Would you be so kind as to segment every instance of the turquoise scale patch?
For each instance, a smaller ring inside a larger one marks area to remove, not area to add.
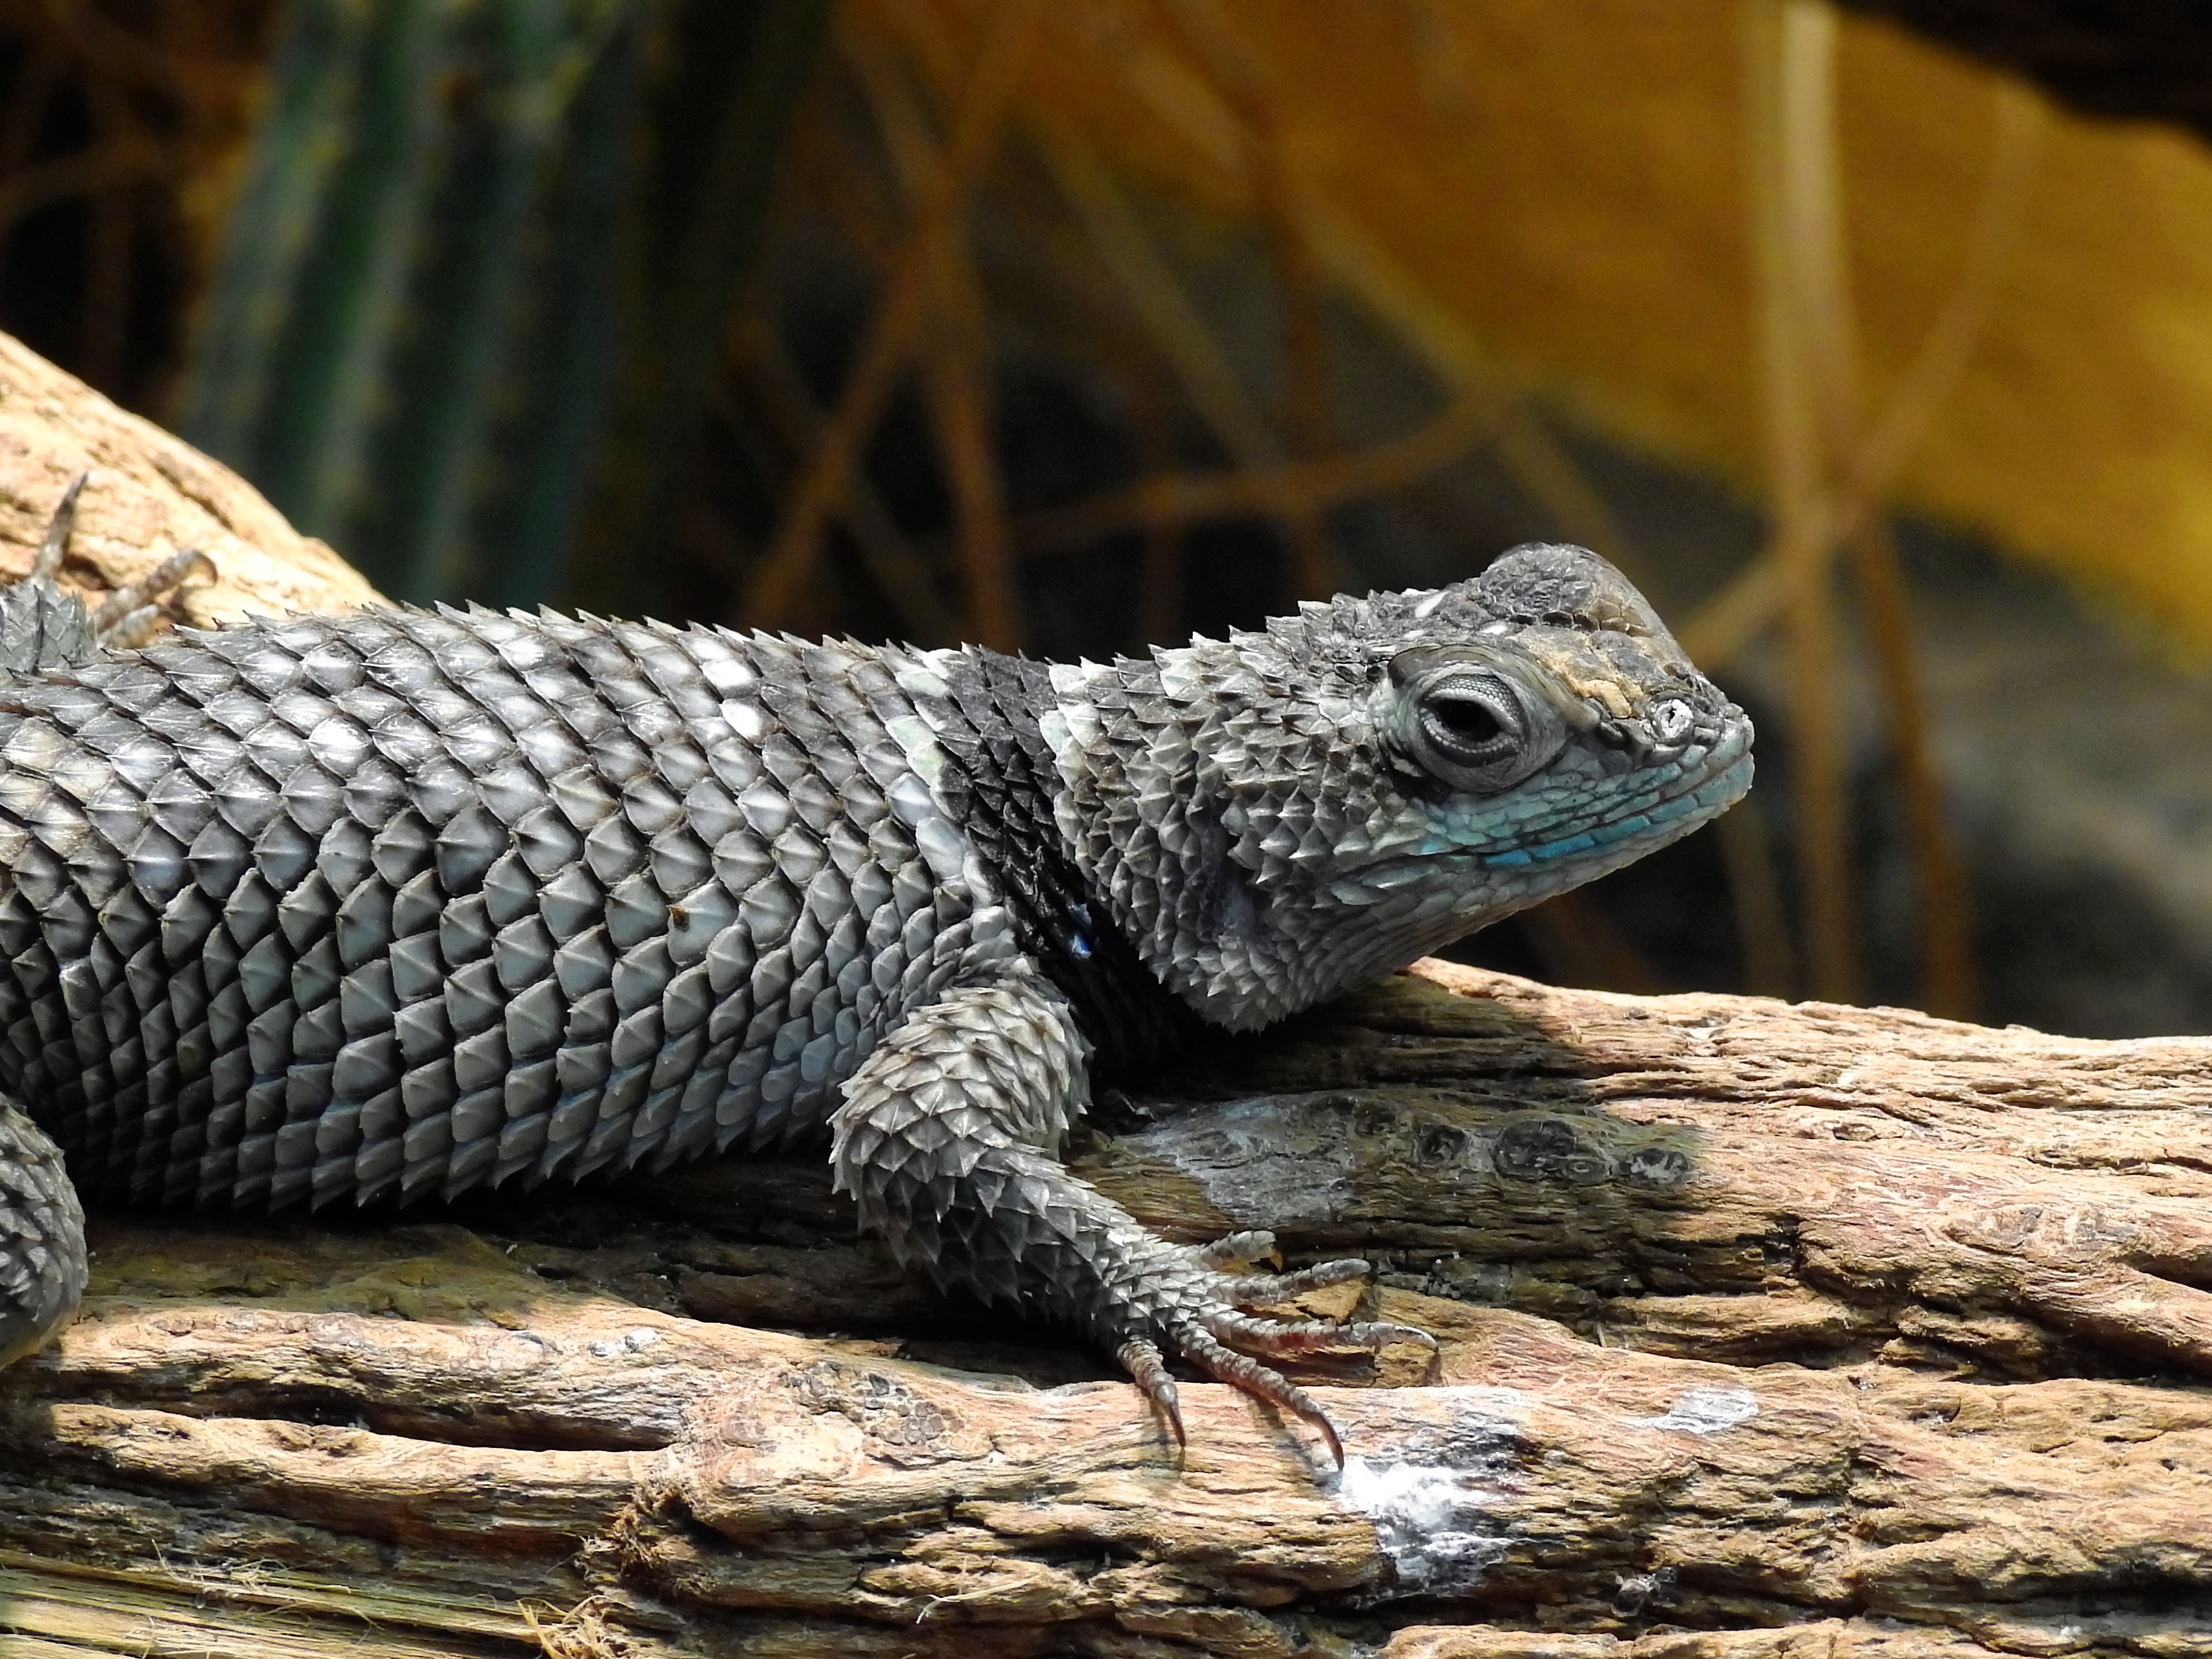
[[[1571,837],[1543,844],[1531,850],[1531,857],[1540,860],[1547,860],[1588,849],[1596,844],[1593,836],[1587,832]]]

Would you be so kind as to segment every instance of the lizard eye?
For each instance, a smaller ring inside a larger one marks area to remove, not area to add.
[[[1495,793],[1511,787],[1537,771],[1556,754],[1565,736],[1563,724],[1547,700],[1531,695],[1502,669],[1463,661],[1434,665],[1400,680],[1398,711],[1393,722],[1403,746],[1420,766],[1456,789],[1480,793]]]
[[[1425,734],[1438,750],[1460,764],[1480,767],[1504,759],[1517,750],[1526,724],[1517,699],[1504,684],[1482,676],[1448,681],[1429,690],[1422,702],[1420,718]]]

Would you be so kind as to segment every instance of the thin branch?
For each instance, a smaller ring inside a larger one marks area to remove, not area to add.
[[[1297,185],[1287,151],[1287,128],[1279,89],[1272,86],[1246,43],[1211,0],[1164,0],[1160,13],[1239,122],[1247,176],[1267,234],[1280,320],[1286,422],[1291,455],[1304,459],[1325,456],[1335,449],[1322,276],[1297,204]],[[1325,598],[1343,585],[1346,574],[1329,544],[1324,522],[1314,514],[1285,510],[1281,522],[1290,556],[1291,586],[1301,598]]]
[[[1459,399],[1484,398],[1502,461],[1532,499],[1552,516],[1560,533],[1596,550],[1637,576],[1632,551],[1600,493],[1529,409],[1453,310],[1436,299],[1390,252],[1309,181],[1299,179],[1291,202],[1304,243],[1328,278],[1394,331]],[[1147,31],[1105,60],[1121,72],[1133,103],[1153,111],[1189,143],[1191,155],[1216,165],[1230,191],[1241,193],[1250,186],[1231,112],[1220,92],[1160,51],[1157,37]],[[1054,13],[1054,22],[1074,28],[1078,13]],[[1164,88],[1170,81],[1191,95],[1170,98]],[[1192,399],[1212,422],[1215,416],[1195,391]],[[1066,132],[1055,129],[1051,142],[1065,140]]]
[[[1338,447],[1331,411],[1331,373],[1321,273],[1295,211],[1291,184],[1281,153],[1282,125],[1270,118],[1255,148],[1261,181],[1261,199],[1267,212],[1281,323],[1285,375],[1285,410],[1292,453],[1304,459],[1325,457]],[[1325,599],[1346,585],[1346,573],[1330,543],[1325,521],[1317,515],[1303,514],[1285,519],[1293,592],[1300,598]]]
[[[1455,433],[1462,420],[1480,420],[1480,428],[1449,460],[1483,437],[1492,439],[1510,473],[1565,536],[1595,548],[1638,577],[1633,555],[1606,503],[1450,309],[1440,302],[1382,246],[1306,180],[1287,193],[1303,240],[1322,272],[1399,335],[1453,394],[1449,419]],[[1214,372],[1205,360],[1218,352],[1185,300],[1176,313],[1156,301],[1179,290],[1119,260],[1118,251],[1143,245],[1142,237],[1114,231],[1075,167],[1087,154],[1065,125],[1048,122],[1039,136],[1042,152],[1102,255],[1134,299],[1198,411],[1247,470],[1275,459],[1273,441],[1257,416],[1229,411],[1250,402],[1232,374]],[[1252,183],[1235,113],[1217,87],[1193,72],[1177,54],[1163,53],[1155,32],[1133,34],[1101,60],[1120,71],[1133,104],[1152,110],[1190,144],[1192,155],[1215,166],[1230,191],[1242,194]],[[1234,510],[1280,515],[1280,505],[1252,504],[1249,481],[1218,493],[1212,482],[1188,480],[1154,486],[1148,503],[1129,491],[1095,520],[1042,515],[1017,529],[1024,550],[1057,544],[1084,522],[1111,523],[1115,529],[1164,522],[1182,501],[1211,507],[1233,497]],[[1083,23],[1091,14],[1073,9],[1051,13],[1054,24],[1072,33],[1073,49],[1095,52],[1097,45]]]
[[[130,317],[136,233],[136,204],[126,191],[112,189],[94,192],[87,205],[83,272],[78,311],[79,371],[87,380],[113,395],[119,395]],[[131,143],[136,137],[127,104],[112,83],[94,80],[84,88],[100,147]]]
[[[1871,522],[1850,538],[1850,548],[1889,718],[1891,744],[1903,794],[1920,897],[1923,969],[1923,1005],[1929,1012],[1950,1018],[1971,1018],[1976,998],[1967,886],[1944,804],[1942,782],[1930,747],[1925,696],[1897,550],[1885,525]]]
[[[1863,500],[1885,497],[1907,459],[1920,445],[1942,404],[1957,383],[1984,335],[2000,284],[2025,218],[2048,124],[2048,108],[2036,92],[2003,79],[1995,83],[1991,161],[1969,241],[1950,294],[1911,362],[1852,457],[1846,476]]]
[[[1974,980],[1966,886],[1942,799],[1901,568],[1878,509],[1973,351],[2025,210],[2045,116],[2034,94],[2000,82],[1996,100],[1992,163],[1959,279],[1878,420],[1862,434],[1854,430],[1852,347],[1832,145],[1832,111],[1817,107],[1832,93],[1800,91],[1793,110],[1765,112],[1796,163],[1779,185],[1787,196],[1761,209],[1762,270],[1787,276],[1769,291],[1770,386],[1778,453],[1798,443],[1804,453],[1778,462],[1775,536],[1770,548],[1682,630],[1685,645],[1711,668],[1730,659],[1778,610],[1790,619],[1793,706],[1801,750],[1813,760],[1800,777],[1808,929],[1817,959],[1828,939],[1826,987],[1841,987],[1832,934],[1849,894],[1832,878],[1843,854],[1842,757],[1832,732],[1832,646],[1811,638],[1812,616],[1826,608],[1831,558],[1838,543],[1848,547],[1862,596],[1908,821],[1921,902],[1923,994],[1931,1010],[1962,1015],[1972,1008]],[[1832,78],[1832,20],[1801,0],[1788,0],[1777,33],[1762,9],[1747,12],[1754,64],[1761,50],[1784,54],[1777,98],[1789,99],[1792,79]],[[1765,167],[1791,168],[1770,155]]]
[[[1823,456],[1844,453],[1855,420],[1855,340],[1845,265],[1835,98],[1837,15],[1823,0],[1783,0],[1780,50],[1780,198],[1786,260],[1779,299],[1793,313],[1785,349],[1801,355],[1801,366],[1777,391],[1780,398],[1802,398],[1802,410],[1779,410],[1778,445],[1804,445],[1804,453],[1778,459],[1779,515],[1796,528],[1783,537],[1800,572],[1788,618],[1800,898],[1811,988],[1832,1002],[1859,1001],[1863,982],[1850,830],[1849,760],[1840,716],[1842,655],[1832,582],[1825,574],[1828,551],[1810,532],[1809,508],[1824,481]]]
[[[1757,271],[1776,562],[1788,579],[1786,621],[1797,859],[1808,963],[1814,993],[1834,1001],[1855,1001],[1860,981],[1848,830],[1847,765],[1838,709],[1840,659],[1826,548],[1815,510],[1826,483],[1825,443],[1847,428],[1851,348],[1835,142],[1834,79],[1835,15],[1817,0],[1747,0],[1744,10],[1753,242]]]
[[[173,40],[149,40],[111,21],[98,6],[83,3],[83,0],[39,0],[37,9],[54,37],[65,45],[105,81],[135,83],[174,95],[185,106],[217,100],[228,104],[243,100],[264,70],[257,57],[191,52]],[[180,5],[149,8],[156,21],[178,20],[164,15],[188,10]]]
[[[1995,98],[1992,161],[1972,239],[1951,294],[1879,419],[1850,451],[1839,488],[1854,574],[1863,605],[1906,816],[1921,907],[1923,1004],[1929,1012],[1955,1018],[1971,1018],[1976,1002],[1971,902],[1929,738],[1926,697],[1902,568],[1888,527],[1875,515],[1910,453],[1919,445],[1944,398],[1959,380],[1986,325],[1998,283],[2023,218],[2045,123],[2045,106],[2032,91],[2000,81]]]
[[[840,141],[848,135],[842,125],[806,120],[794,127],[792,148],[783,165],[788,169],[794,198],[823,211],[865,262],[874,269],[878,279],[893,261],[898,245],[883,225],[887,210],[871,172],[851,154],[852,145]]]
[[[1066,134],[1047,133],[1042,147],[1060,188],[1141,322],[1153,336],[1194,404],[1235,459],[1248,470],[1262,470],[1282,456],[1283,447],[1253,404],[1243,386],[1112,176],[1091,152]],[[1279,216],[1271,230],[1284,311],[1293,453],[1322,455],[1335,447],[1328,429],[1326,342],[1322,333],[1318,274],[1294,222]],[[1322,520],[1296,501],[1285,500],[1261,508],[1279,523],[1291,555],[1291,586],[1303,597],[1322,597],[1343,585],[1344,571],[1330,548]],[[1254,166],[1262,198],[1281,204],[1284,191],[1264,182],[1280,174],[1279,161]],[[1255,151],[1268,147],[1255,134]]]
[[[1019,646],[1022,618],[1012,574],[1003,493],[994,458],[989,322],[971,253],[964,236],[949,235],[939,240],[934,271],[936,322],[921,353],[922,378],[952,499],[969,606],[966,638],[992,648],[1011,652]],[[841,40],[869,100],[902,187],[915,201],[944,162],[915,91],[888,51],[865,27],[846,29]]]
[[[1054,125],[1038,134],[1041,153],[1096,254],[1123,292],[1132,313],[1151,336],[1194,407],[1237,464],[1249,468],[1280,459],[1283,448],[1224,354],[1214,334],[1151,240],[1119,183],[1096,155],[1073,133]]]
[[[44,209],[76,196],[90,194],[144,180],[167,177],[177,165],[173,155],[142,135],[131,134],[109,143],[38,162],[0,179],[0,236],[6,236],[23,220]]]
[[[948,243],[940,254],[939,276],[943,326],[924,357],[925,389],[939,431],[953,496],[969,610],[969,640],[992,648],[1012,652],[1021,644],[1021,615],[1012,567],[1011,539],[994,452],[989,329],[973,265],[965,247]]]
[[[940,596],[928,560],[915,548],[864,473],[856,472],[848,483],[843,520],[868,574],[898,617],[911,640],[928,645],[951,644],[961,635],[960,618]],[[749,371],[741,377],[775,428],[778,440],[790,454],[804,456],[817,450],[827,420],[779,337],[757,313],[741,318],[731,337],[731,349]]]
[[[1014,522],[1016,546],[1024,554],[1036,554],[1085,544],[1127,532],[1220,518],[1267,514],[1288,505],[1314,514],[1343,501],[1403,487],[1462,457],[1490,433],[1493,411],[1488,398],[1465,396],[1422,428],[1367,449],[1225,472],[1167,473],[1149,477],[1126,489],[1066,507],[1025,515]]]
[[[1710,673],[1730,667],[1781,612],[1787,602],[1788,585],[1771,539],[1755,557],[1674,632],[1686,653]]]
[[[1639,582],[1644,578],[1634,550],[1602,495],[1515,389],[1455,311],[1436,298],[1381,242],[1334,203],[1310,190],[1299,200],[1309,240],[1334,282],[1392,330],[1457,394],[1486,399],[1500,458],[1521,488],[1552,517],[1561,534],[1601,554]]]
[[[861,447],[888,403],[937,287],[941,248],[945,239],[959,234],[970,191],[992,153],[1034,35],[1038,10],[1036,0],[997,0],[958,106],[945,154],[926,190],[918,193],[915,226],[886,273],[884,295],[843,394],[811,465],[795,489],[781,525],[745,599],[743,615],[755,626],[774,626],[787,614],[812,576],[823,531],[842,502]]]
[[[1140,638],[1148,642],[1172,642],[1187,627],[1188,588],[1187,526],[1180,523],[1161,520],[1146,526],[1140,575],[1139,629]],[[1174,465],[1175,457],[1170,438],[1174,406],[1151,364],[1127,351],[1127,380],[1139,462],[1150,476],[1165,475]]]
[[[1039,257],[1011,276],[1024,276],[1045,287],[1052,310],[1073,300],[1079,314],[1060,327],[1090,339],[1122,389],[1140,477],[1168,472],[1177,465],[1176,439],[1192,377],[1176,373],[1176,349],[1200,367],[1198,380],[1218,369],[1224,402],[1249,422],[1262,447],[1260,460],[1279,459],[1258,414],[1111,174],[1080,146],[1056,147],[1050,133],[1033,133],[1054,179],[1050,202],[1038,191],[1012,190],[995,201],[1010,233]],[[1188,550],[1185,526],[1164,520],[1145,527],[1138,593],[1137,638],[1147,641],[1171,641],[1187,629]],[[1082,210],[1067,213],[1079,189],[1106,222],[1085,228]],[[1167,329],[1147,327],[1140,297],[1171,319]]]
[[[1941,312],[1879,415],[1841,470],[1850,499],[1820,502],[1823,537],[1831,547],[1857,535],[1865,519],[1884,501],[1979,343],[2025,214],[2048,120],[2046,107],[2035,93],[2000,80],[1994,94],[1992,160],[1958,276]],[[1726,666],[1777,616],[1786,601],[1784,579],[1770,547],[1677,632],[1686,650],[1707,668]]]

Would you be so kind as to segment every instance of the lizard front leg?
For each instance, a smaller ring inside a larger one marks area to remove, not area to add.
[[[35,1350],[76,1311],[87,1282],[88,1267],[82,1213],[58,1147],[15,1107],[0,1098],[0,1368]]]
[[[1400,1340],[1434,1345],[1426,1334],[1399,1325],[1262,1321],[1242,1310],[1366,1274],[1364,1261],[1334,1261],[1289,1275],[1246,1275],[1224,1271],[1256,1260],[1271,1247],[1269,1236],[1247,1232],[1201,1249],[1168,1243],[1065,1168],[1057,1158],[1073,1119],[1087,1098],[1087,1049],[1066,1000],[1042,979],[1024,969],[955,989],[908,1018],[848,1081],[833,1121],[836,1181],[903,1262],[921,1265],[941,1284],[1048,1316],[1115,1354],[1182,1441],[1183,1426],[1164,1355],[1172,1353],[1316,1426],[1340,1466],[1342,1449],[1334,1427],[1311,1399],[1262,1360],[1346,1346],[1373,1348]]]

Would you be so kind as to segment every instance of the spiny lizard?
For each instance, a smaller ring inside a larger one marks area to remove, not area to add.
[[[1455,586],[1310,603],[1261,629],[1103,664],[1050,665],[974,648],[921,650],[558,616],[399,609],[262,622],[115,651],[42,574],[0,594],[0,1364],[36,1347],[75,1310],[88,1273],[76,1188],[101,1200],[255,1209],[448,1197],[471,1188],[821,1143],[867,1225],[942,1283],[1060,1321],[1117,1356],[1180,1437],[1171,1356],[1335,1432],[1268,1358],[1426,1337],[1391,1325],[1267,1322],[1243,1310],[1367,1271],[1341,1261],[1278,1276],[1238,1273],[1271,1249],[1263,1233],[1195,1249],[1159,1241],[1058,1161],[1096,1075],[1141,1073],[1200,1028],[1260,1029],[1683,836],[1736,800],[1752,777],[1748,720],[1692,665],[1637,591],[1589,551],[1532,544]]]

